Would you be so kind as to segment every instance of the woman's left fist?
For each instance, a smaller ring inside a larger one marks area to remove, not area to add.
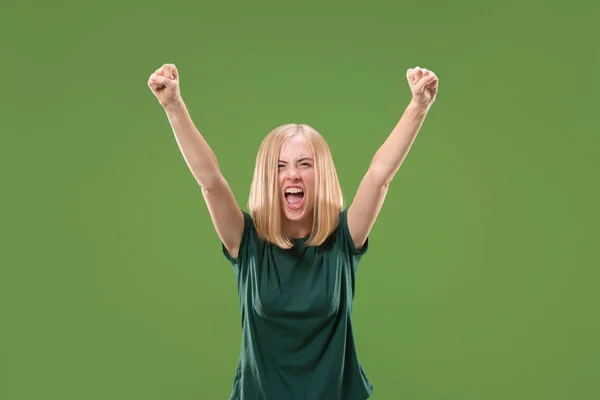
[[[412,94],[412,103],[421,106],[429,107],[435,100],[437,94],[439,81],[436,75],[432,71],[416,66],[418,67],[412,68],[407,70],[407,78]]]

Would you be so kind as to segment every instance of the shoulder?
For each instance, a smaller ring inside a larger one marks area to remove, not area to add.
[[[349,230],[347,216],[348,208],[344,208],[340,213],[339,218],[339,222],[334,234],[336,242],[341,246],[343,250],[347,252],[353,256],[362,256],[367,252],[368,248],[368,238],[365,244],[360,248],[356,247],[352,238]]]
[[[236,256],[229,253],[222,243],[222,250],[224,255],[232,264],[236,265],[238,264],[258,247],[261,241],[258,236],[257,231],[252,216],[247,212],[242,210],[244,223],[243,232]]]

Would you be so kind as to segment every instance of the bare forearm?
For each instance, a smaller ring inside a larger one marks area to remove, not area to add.
[[[192,120],[188,110],[182,99],[174,104],[165,107],[166,113],[181,152],[191,172],[202,188],[208,190],[221,178],[221,174],[216,156],[204,138],[198,130]]]
[[[400,167],[408,153],[428,113],[430,107],[425,107],[414,104],[411,102],[406,109],[396,126],[383,144],[376,153],[372,161],[369,171],[373,179],[380,180],[382,185],[389,184]]]

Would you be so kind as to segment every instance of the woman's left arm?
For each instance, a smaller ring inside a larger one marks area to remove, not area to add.
[[[434,73],[424,68],[417,67],[407,71],[407,78],[412,94],[412,99],[399,121],[387,139],[375,154],[368,170],[360,184],[355,197],[348,210],[347,218],[350,234],[357,249],[362,249],[378,216],[384,201],[390,183],[402,164],[412,145],[436,97],[438,89],[438,78]]]

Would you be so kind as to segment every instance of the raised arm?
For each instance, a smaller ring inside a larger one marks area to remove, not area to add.
[[[204,138],[194,124],[180,93],[178,69],[172,64],[165,64],[151,75],[148,81],[148,85],[163,107],[173,130],[177,144],[192,174],[200,186],[215,228],[219,237],[232,257],[237,257],[243,229],[243,215],[235,199],[228,183],[221,173],[216,156]]]
[[[435,99],[438,88],[438,78],[434,73],[419,67],[407,70],[407,78],[412,94],[412,99],[399,121],[387,139],[375,154],[368,170],[360,184],[355,197],[348,210],[348,227],[355,246],[359,249],[363,247],[382,207],[389,185],[408,153]]]

